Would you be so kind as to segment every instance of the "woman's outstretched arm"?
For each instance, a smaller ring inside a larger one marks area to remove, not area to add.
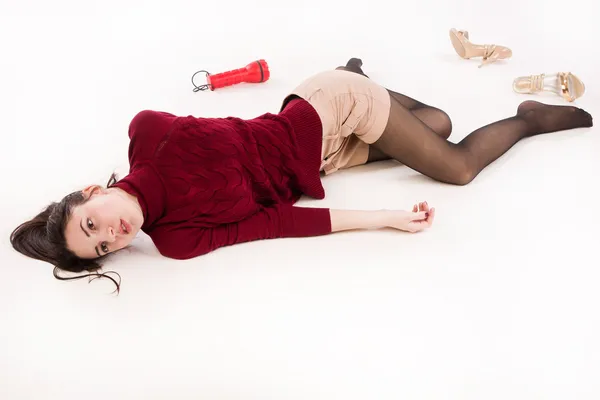
[[[336,232],[348,230],[365,229],[392,228],[409,232],[416,232],[430,227],[433,221],[435,214],[435,209],[429,207],[426,201],[413,206],[412,212],[401,210],[340,210],[334,209],[330,210],[331,227],[332,232]]]
[[[235,244],[264,239],[321,236],[335,232],[358,229],[373,229],[387,227],[410,232],[416,232],[431,226],[435,212],[434,208],[430,209],[425,202],[415,205],[412,212],[400,210],[380,210],[366,211],[303,207],[287,205],[266,208],[242,221],[211,228],[199,227],[191,220],[188,225],[172,227],[168,226],[156,228],[150,235],[160,253],[167,257],[178,259],[187,259],[206,254],[219,248]]]

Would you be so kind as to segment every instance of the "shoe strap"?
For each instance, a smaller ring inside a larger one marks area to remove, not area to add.
[[[483,60],[487,60],[488,58],[492,56],[492,55],[496,49],[497,46],[493,44],[486,44],[485,46],[484,44],[484,49]]]
[[[568,101],[572,101],[574,100],[571,95],[569,87],[568,76],[568,74],[562,73],[558,73],[558,74],[560,89],[563,98],[564,98]]]
[[[461,30],[457,32],[458,34],[463,36],[464,38],[468,40],[469,39],[469,35],[468,31],[463,31]]]
[[[543,90],[544,84],[545,74],[541,74],[537,75],[531,75],[530,78],[530,82],[531,92],[533,93],[540,92]]]

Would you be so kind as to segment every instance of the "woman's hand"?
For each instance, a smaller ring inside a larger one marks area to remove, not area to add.
[[[404,231],[413,233],[424,230],[432,225],[435,215],[435,208],[430,208],[426,201],[413,205],[412,212],[400,210],[390,210],[386,223],[388,227]]]

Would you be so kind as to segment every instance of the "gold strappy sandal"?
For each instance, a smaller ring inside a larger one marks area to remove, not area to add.
[[[474,44],[469,41],[469,35],[468,31],[457,31],[456,29],[452,28],[449,33],[452,44],[457,54],[464,59],[468,59],[476,57],[482,57],[482,62],[479,66],[480,69],[483,65],[490,64],[499,60],[510,58],[512,55],[512,50],[507,47],[493,44],[478,45]]]
[[[530,94],[539,93],[544,91],[554,93],[562,97],[569,102],[571,102],[580,97],[585,93],[585,85],[579,78],[570,72],[558,72],[558,73],[524,76],[516,78],[513,82],[513,90],[518,93],[525,94]]]

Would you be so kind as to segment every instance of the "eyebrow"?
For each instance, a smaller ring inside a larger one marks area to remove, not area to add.
[[[81,230],[85,233],[87,237],[90,237],[90,234],[83,228],[82,223],[83,218],[81,218],[80,223]]]
[[[83,228],[82,223],[83,217],[80,221],[80,226],[81,230],[85,233],[87,237],[90,237],[90,234]],[[97,252],[98,257],[102,257],[101,256],[98,250],[98,249],[97,245],[95,248],[96,254]]]

